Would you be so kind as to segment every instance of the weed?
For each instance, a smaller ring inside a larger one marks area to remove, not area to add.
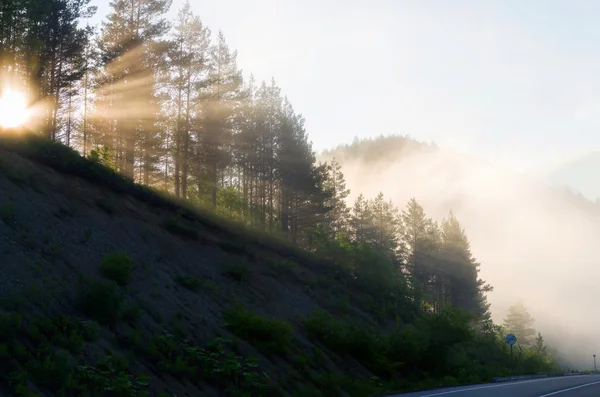
[[[292,326],[288,323],[283,321],[265,318],[247,311],[240,304],[236,308],[223,311],[225,322],[225,326],[231,330],[236,335],[252,344],[258,349],[267,354],[276,354],[283,355],[286,351],[290,343],[291,334],[293,330]]]
[[[216,283],[214,281],[208,280],[204,282],[204,288],[207,290],[213,292],[211,293],[215,293],[218,291],[218,287]]]
[[[30,175],[29,179],[29,183],[32,189],[36,192],[40,194],[44,194],[45,193],[43,185],[44,178],[41,174],[37,173],[34,173]]]
[[[130,280],[133,267],[133,261],[126,253],[112,253],[110,254],[106,254],[103,259],[100,268],[102,274],[107,278],[116,282],[117,284],[122,286],[128,284]]]
[[[295,268],[296,264],[296,263],[293,262],[288,260],[270,260],[268,263],[269,265],[275,272],[280,273],[284,272],[288,273]]]
[[[6,222],[12,222],[15,220],[16,216],[16,209],[15,205],[11,203],[7,203],[7,204],[0,205],[0,219],[1,219]]]
[[[197,277],[189,275],[180,275],[176,276],[175,281],[185,288],[186,288],[194,292],[198,292],[201,289],[202,285],[202,280]]]
[[[73,215],[73,211],[67,207],[65,206],[61,206],[55,215],[60,219],[63,219],[74,216]]]
[[[248,268],[247,264],[243,263],[237,263],[228,266],[225,268],[224,273],[225,275],[234,280],[240,282],[246,279],[248,274]]]
[[[97,200],[96,201],[96,205],[102,210],[106,213],[110,215],[115,213],[116,211],[116,204],[113,199],[107,198],[101,198]]]
[[[123,320],[130,324],[135,324],[139,319],[141,315],[141,311],[139,305],[135,304],[132,303],[125,306],[123,310],[122,315]]]
[[[14,184],[20,187],[21,187],[25,186],[28,179],[24,172],[20,171],[12,171],[6,174],[6,177]]]
[[[247,255],[250,259],[254,258],[254,252],[247,244],[239,242],[234,243],[229,241],[219,241],[218,244],[220,248],[227,252],[238,255]]]
[[[179,378],[195,379],[202,379],[209,383],[222,389],[229,389],[228,395],[262,395],[267,386],[268,377],[258,370],[258,360],[253,358],[244,359],[227,350],[232,341],[221,338],[216,338],[202,347],[197,346],[186,340],[178,341],[173,334],[156,334],[147,345],[146,354],[151,361],[155,362],[158,370]],[[230,394],[233,388],[242,394]]]
[[[176,219],[170,219],[164,223],[165,229],[175,235],[185,239],[196,239],[198,235],[196,230],[191,228],[186,225],[182,224]]]
[[[91,242],[93,232],[91,229],[87,229],[84,233],[84,238],[83,236],[82,242],[87,244],[87,243]]]

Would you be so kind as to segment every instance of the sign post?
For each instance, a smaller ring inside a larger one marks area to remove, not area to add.
[[[597,372],[596,365],[596,354],[593,354],[594,364],[594,372]]]
[[[513,334],[511,333],[506,336],[505,340],[508,345],[509,343],[510,348],[511,366],[511,374],[514,374],[513,355],[513,346],[516,342],[517,341],[517,337]]]

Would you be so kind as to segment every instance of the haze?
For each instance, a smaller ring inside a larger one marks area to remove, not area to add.
[[[334,155],[342,165],[348,186],[353,191],[348,199],[350,206],[361,191],[368,197],[375,197],[380,191],[402,209],[411,197],[415,197],[433,219],[441,220],[452,209],[465,228],[472,244],[472,251],[481,264],[481,277],[495,287],[488,296],[494,321],[501,324],[509,306],[520,300],[524,303],[536,320],[535,327],[574,365],[588,367],[592,353],[600,350],[600,342],[596,336],[600,327],[600,319],[597,315],[597,281],[600,277],[600,269],[597,264],[598,252],[600,207],[560,189],[553,189],[533,180],[501,170],[480,160],[449,151],[408,149],[397,152],[390,151],[389,156],[375,162],[345,155],[340,151],[325,154],[320,160],[330,160]]]
[[[600,28],[595,17],[600,13],[600,3],[591,0],[569,1],[514,0],[480,1],[329,0],[206,0],[192,4],[196,12],[208,26],[222,29],[230,45],[239,51],[239,62],[247,75],[251,72],[260,80],[273,78],[307,120],[307,128],[317,151],[352,141],[355,136],[362,138],[392,133],[409,134],[417,139],[467,151],[517,171],[540,172],[567,159],[600,147],[600,134],[596,133],[600,120],[600,76],[597,72],[600,65]],[[108,0],[97,0],[100,9],[94,21],[100,21],[108,10]],[[173,0],[172,15],[182,6],[182,0]]]

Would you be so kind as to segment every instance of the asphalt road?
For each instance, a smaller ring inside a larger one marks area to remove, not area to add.
[[[572,376],[496,383],[439,389],[420,392],[400,394],[387,397],[480,397],[548,397],[552,396],[563,397],[600,397],[600,375],[582,375],[580,376]]]

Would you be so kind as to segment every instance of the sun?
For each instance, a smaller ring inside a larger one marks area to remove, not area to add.
[[[31,111],[28,107],[27,101],[25,95],[17,91],[5,90],[0,97],[0,126],[6,129],[17,128],[23,126],[27,122],[31,115]]]

